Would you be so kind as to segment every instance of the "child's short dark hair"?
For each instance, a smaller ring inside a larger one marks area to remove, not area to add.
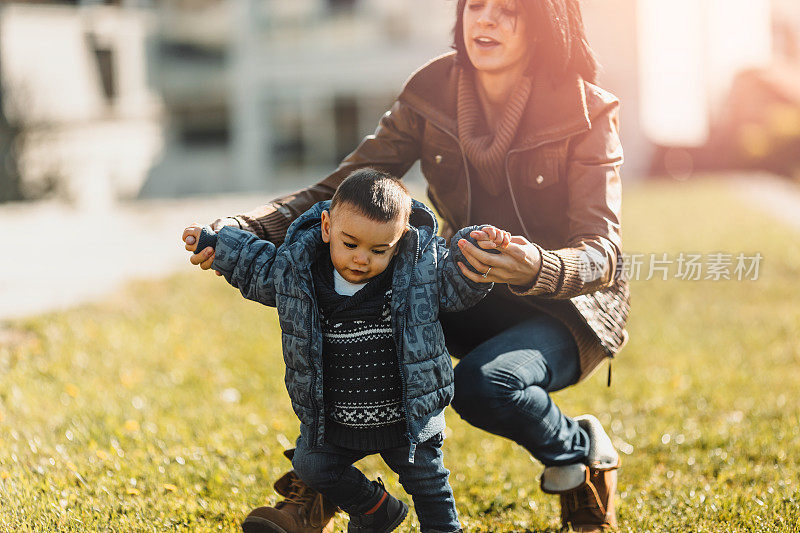
[[[408,191],[401,181],[381,171],[367,167],[352,172],[338,187],[331,201],[330,209],[333,210],[338,204],[347,203],[354,207],[366,217],[377,222],[387,222],[402,218],[404,222],[408,222],[411,210],[412,200]]]

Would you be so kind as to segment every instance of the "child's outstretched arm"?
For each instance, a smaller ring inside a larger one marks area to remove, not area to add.
[[[445,240],[439,237],[437,269],[437,276],[440,310],[447,312],[452,312],[464,310],[476,304],[494,287],[492,281],[474,281],[468,278],[462,273],[460,265],[468,264],[458,244],[461,239],[467,239],[475,243],[475,239],[470,236],[471,231],[477,230],[481,226],[475,226],[461,229],[452,237],[449,249],[445,244]]]
[[[194,237],[194,243],[185,245],[187,250],[193,252],[197,249],[213,248],[215,257],[211,267],[220,273],[233,286],[239,289],[245,298],[275,307],[274,273],[277,253],[277,247],[271,242],[259,239],[251,233],[226,225],[217,234],[208,227],[194,225],[184,229],[184,243],[188,235]]]

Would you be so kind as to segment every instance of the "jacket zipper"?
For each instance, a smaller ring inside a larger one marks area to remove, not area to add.
[[[397,355],[398,368],[401,380],[401,389],[405,414],[406,426],[406,433],[410,444],[409,451],[409,463],[414,463],[415,454],[417,443],[411,431],[410,416],[408,406],[407,386],[403,363],[402,338],[405,326],[404,321],[405,309],[407,309],[411,283],[409,279],[409,284],[407,289],[403,312],[400,313],[398,317],[393,317],[393,322],[398,326],[394,334],[395,344]],[[419,251],[419,232],[416,230],[416,247],[413,264],[411,270],[412,275],[418,261]]]
[[[526,235],[526,238],[531,235],[521,215],[516,197],[512,185],[508,164],[511,155],[535,149],[546,144],[562,141],[579,132],[576,132],[563,135],[560,137],[552,139],[544,140],[527,147],[510,150],[506,155],[504,162],[504,171],[512,203],[514,207],[515,213],[522,228]]]
[[[439,128],[442,131],[449,135],[456,143],[459,149],[459,151],[462,157],[462,162],[465,172],[467,199],[467,211],[463,223],[464,226],[468,225],[471,219],[472,202],[471,191],[471,183],[469,173],[469,165],[461,143],[456,135],[443,129]],[[455,227],[452,231],[457,231]]]
[[[315,301],[308,289],[304,284],[303,291],[309,299],[310,305],[310,313],[307,322],[307,329],[309,342],[308,349],[308,359],[312,372],[310,398],[314,412],[314,424],[312,428],[312,446],[316,446],[319,433],[319,419],[322,415],[316,400],[317,370],[315,366],[315,358],[312,353],[312,346],[314,341],[313,332],[313,325],[317,315],[314,303]],[[313,291],[313,277],[311,281],[312,286],[311,291]]]

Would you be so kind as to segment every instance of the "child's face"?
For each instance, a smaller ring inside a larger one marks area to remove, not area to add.
[[[330,244],[330,251],[332,262],[335,268],[344,279],[352,283],[362,283],[382,273],[398,250],[398,244],[406,230],[406,222],[401,219],[384,222],[380,222],[367,218],[357,208],[342,202],[332,212],[324,211],[321,216],[323,241]]]

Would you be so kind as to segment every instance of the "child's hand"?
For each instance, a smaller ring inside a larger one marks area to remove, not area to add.
[[[476,240],[478,246],[483,249],[507,248],[511,240],[511,236],[508,231],[502,230],[490,225],[486,225],[479,230],[472,231],[470,235]]]
[[[182,239],[185,244],[185,249],[190,252],[195,253],[195,251],[203,226],[197,223],[193,223],[193,224],[184,229]]]
[[[215,251],[213,246],[207,246],[200,250],[196,250],[201,237],[204,227],[197,223],[195,223],[184,229],[182,237],[185,244],[185,249],[193,254],[189,261],[194,265],[198,265],[205,270],[210,268],[215,258]],[[218,271],[214,271],[219,277],[223,274]]]

